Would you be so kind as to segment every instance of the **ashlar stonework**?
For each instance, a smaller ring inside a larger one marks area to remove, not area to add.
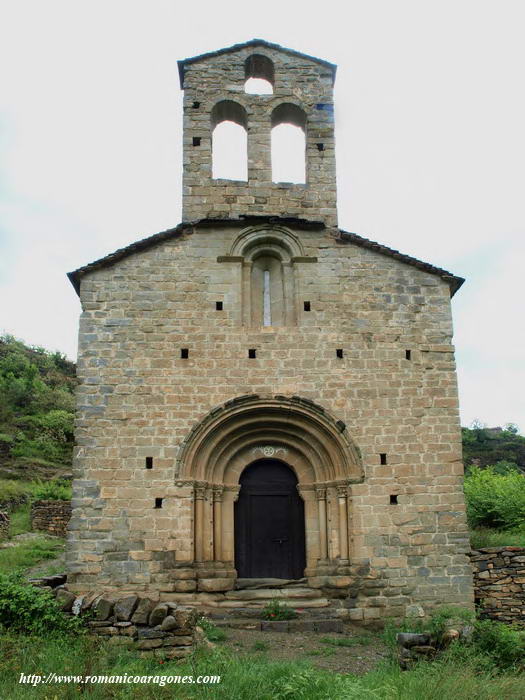
[[[179,63],[184,97],[184,222],[177,227],[145,239],[69,275],[81,298],[78,370],[79,379],[73,512],[68,539],[68,588],[77,593],[100,590],[228,610],[265,605],[272,598],[292,599],[295,607],[331,609],[336,616],[369,622],[441,604],[473,605],[473,593],[462,481],[463,473],[450,299],[463,279],[336,227],[332,91],[335,66],[257,39],[247,43]],[[248,131],[248,182],[215,181],[211,176],[211,139],[216,120],[245,114]],[[279,108],[278,117],[305,128],[307,183],[301,186],[271,183],[269,136]],[[244,80],[252,75],[273,78],[274,95],[249,95],[243,92]]]

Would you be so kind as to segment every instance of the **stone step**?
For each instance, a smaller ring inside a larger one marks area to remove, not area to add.
[[[232,618],[228,620],[214,620],[213,624],[217,627],[226,628],[261,631],[299,632],[344,633],[344,624],[342,620],[338,619],[321,618],[297,619],[286,621],[268,621],[257,619],[252,620],[239,618]]]
[[[304,578],[293,580],[274,578],[240,578],[236,580],[236,590],[247,589],[257,589],[262,588],[266,589],[271,588],[296,587],[297,586],[304,587],[308,579]]]
[[[290,607],[303,609],[308,608],[313,608],[326,607],[330,604],[327,598],[295,598],[291,599],[280,597],[271,598],[272,601],[277,601],[287,605]],[[212,604],[212,607],[227,608],[246,608],[261,609],[268,604],[269,599],[267,598],[256,600],[251,599],[247,600],[233,600],[225,598]]]
[[[242,600],[247,601],[265,599],[308,599],[321,598],[322,594],[320,590],[313,589],[305,587],[292,587],[288,588],[267,588],[247,589],[225,592],[225,598],[231,600]]]
[[[203,614],[214,622],[218,621],[243,620],[248,624],[252,624],[261,621],[261,614],[263,607],[228,608],[208,607],[201,608]],[[293,607],[298,613],[298,619],[329,619],[346,620],[348,611],[344,608],[340,607],[334,607],[331,600],[327,607],[311,608],[306,609]]]

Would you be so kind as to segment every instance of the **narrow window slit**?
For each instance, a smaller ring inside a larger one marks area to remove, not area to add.
[[[198,109],[200,106],[200,102],[196,101],[194,101],[192,105],[192,106],[194,109]]]
[[[394,495],[390,495],[390,504],[393,505],[397,505],[398,503],[398,495],[396,494],[392,494]]]
[[[336,354],[337,358],[343,358],[343,349],[336,349]]]
[[[380,464],[382,465],[386,465],[387,463],[387,454],[385,453],[381,453],[380,456]]]
[[[222,311],[223,309],[223,302],[221,301],[216,301],[215,306],[217,311]]]
[[[406,350],[405,353],[405,357],[407,360],[411,360],[411,350]]]
[[[324,143],[318,143],[316,144],[318,151],[320,151],[321,152],[325,150]]]
[[[311,310],[311,306],[310,301],[304,301],[304,311],[310,312],[309,311]]]
[[[200,146],[201,144],[201,137],[193,137],[192,141],[192,145],[195,147],[196,146]]]
[[[162,508],[163,502],[163,498],[157,497],[159,498],[155,498],[155,506],[153,506],[157,509]]]
[[[189,349],[187,348],[181,348],[181,359],[188,359],[189,357]]]
[[[263,326],[272,326],[271,312],[270,277],[270,270],[264,270],[263,277]]]
[[[252,359],[256,358],[256,349],[249,349],[248,352],[248,356],[251,360]]]
[[[153,467],[153,458],[151,457],[146,457],[145,461],[145,465],[146,469],[152,469]]]

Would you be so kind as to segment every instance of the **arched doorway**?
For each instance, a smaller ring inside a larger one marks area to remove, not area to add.
[[[349,561],[351,537],[351,513],[352,485],[363,482],[363,469],[359,452],[346,430],[346,425],[309,399],[298,397],[246,395],[237,397],[214,409],[192,428],[178,455],[176,485],[178,492],[186,496],[186,512],[191,528],[195,564],[206,572],[217,570],[216,578],[234,580],[236,561],[240,576],[255,576],[247,557],[253,546],[250,540],[244,540],[240,531],[246,531],[251,517],[236,505],[246,477],[246,494],[249,490],[247,465],[251,466],[260,461],[273,459],[290,473],[294,484],[286,487],[288,495],[300,496],[300,507],[304,508],[303,535],[306,541],[306,566],[294,564],[293,577],[325,575],[329,566],[335,570]],[[268,487],[268,480],[265,474],[260,487]],[[237,540],[234,520],[238,509]],[[282,539],[280,532],[271,539]],[[209,570],[202,566],[210,562]],[[244,546],[244,555],[239,554]]]
[[[239,480],[240,486],[239,498],[235,505],[235,565],[239,578],[271,578],[294,579],[303,577],[306,564],[305,551],[305,529],[304,504],[297,490],[297,478],[292,470],[284,463],[275,459],[263,459],[253,463],[244,470]]]

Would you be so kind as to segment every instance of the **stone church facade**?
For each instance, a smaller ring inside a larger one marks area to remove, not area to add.
[[[73,513],[68,534],[68,587],[78,593],[90,591],[147,592],[150,597],[227,610],[248,605],[246,582],[258,578],[268,597],[291,597],[297,607],[326,607],[342,618],[368,621],[429,609],[441,603],[472,605],[473,596],[462,480],[463,474],[450,300],[463,281],[448,272],[337,228],[333,107],[334,65],[258,39],[178,63],[184,96],[184,163],[183,222],[173,229],[146,238],[68,275],[82,302],[78,365],[79,380]],[[270,148],[271,127],[290,122],[306,132],[306,184],[272,183]],[[212,176],[212,130],[225,119],[242,125],[248,132],[248,181],[215,180]],[[248,77],[265,78],[273,85],[273,95],[254,95],[243,92]],[[266,602],[264,593],[253,605]]]

